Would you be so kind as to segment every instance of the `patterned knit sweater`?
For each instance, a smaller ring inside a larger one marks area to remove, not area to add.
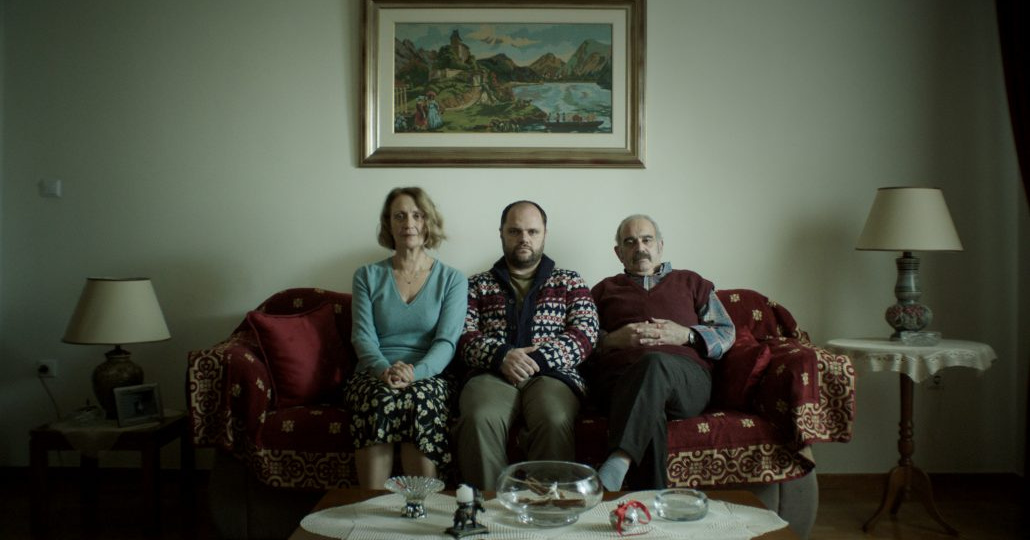
[[[580,398],[586,395],[586,384],[576,367],[589,356],[597,341],[599,325],[596,308],[589,289],[577,272],[555,268],[554,260],[543,256],[532,286],[523,301],[521,313],[517,313],[515,293],[510,283],[510,274],[503,258],[497,261],[491,269],[469,278],[469,302],[464,331],[458,346],[460,356],[472,374],[487,372],[499,374],[502,361],[508,350],[535,345],[539,348],[528,355],[541,367],[536,376],[550,376],[565,382]]]

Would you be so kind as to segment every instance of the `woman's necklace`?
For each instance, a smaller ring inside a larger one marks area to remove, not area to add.
[[[416,265],[414,270],[408,272],[404,271],[399,268],[395,268],[394,270],[398,277],[402,279],[407,285],[411,285],[426,269],[421,262]]]

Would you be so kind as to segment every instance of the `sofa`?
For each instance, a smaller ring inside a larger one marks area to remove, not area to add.
[[[285,511],[278,501],[290,500],[302,506],[326,489],[357,485],[352,444],[340,387],[357,362],[349,341],[351,323],[350,294],[299,287],[275,293],[247,315],[227,339],[211,347],[189,352],[187,374],[188,407],[194,445],[218,449],[210,490],[217,528],[225,537],[256,538],[281,536],[266,522],[270,515],[256,506]],[[805,538],[814,520],[818,497],[811,443],[850,441],[854,411],[855,374],[850,359],[813,345],[787,309],[752,290],[736,289],[717,291],[737,327],[737,343],[716,366],[711,405],[701,417],[669,422],[668,478],[671,486],[751,489]],[[602,416],[587,412],[577,422],[577,461],[597,465],[606,457],[606,422]],[[517,460],[518,434],[512,433],[512,458]]]

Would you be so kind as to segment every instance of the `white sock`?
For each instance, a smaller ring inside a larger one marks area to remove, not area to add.
[[[603,463],[598,472],[601,481],[606,491],[613,492],[620,491],[622,487],[623,482],[628,471],[629,465],[627,461],[623,459],[611,456]]]

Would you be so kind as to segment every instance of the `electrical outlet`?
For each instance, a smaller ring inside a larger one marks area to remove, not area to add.
[[[43,359],[36,362],[36,372],[38,377],[43,378],[53,378],[57,377],[58,371],[58,361],[55,359]]]

